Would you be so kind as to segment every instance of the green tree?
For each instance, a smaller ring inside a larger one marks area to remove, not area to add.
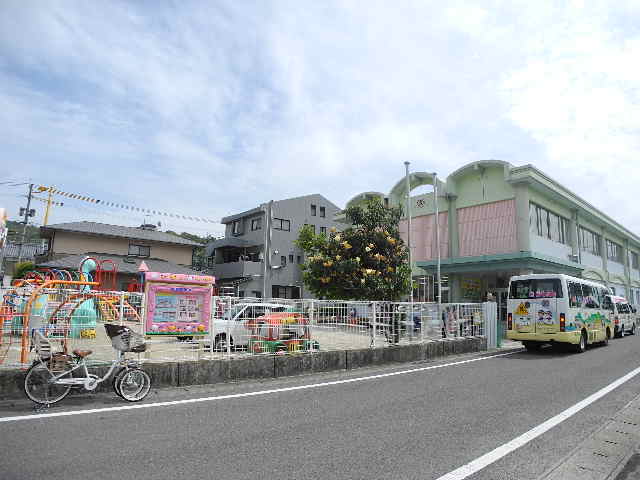
[[[15,264],[14,269],[13,279],[22,279],[26,273],[35,269],[36,268],[34,263],[30,261],[23,261]]]
[[[317,296],[328,299],[374,300],[398,300],[409,291],[410,269],[408,265],[408,249],[400,238],[398,224],[403,212],[400,207],[385,207],[379,199],[374,199],[362,205],[349,207],[345,212],[345,217],[352,224],[342,232],[331,231],[328,235],[320,234],[316,235],[310,226],[302,228],[296,243],[306,253],[306,261],[302,266],[304,284]]]

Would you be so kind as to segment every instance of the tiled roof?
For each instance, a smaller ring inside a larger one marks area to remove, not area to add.
[[[61,231],[99,235],[114,237],[144,240],[182,245],[195,246],[200,246],[201,244],[172,234],[153,230],[147,230],[139,228],[105,224],[94,222],[81,221],[50,225],[41,227],[41,231],[44,235],[49,231]]]
[[[66,256],[58,259],[39,263],[37,266],[53,268],[77,270],[81,262],[87,257],[91,257],[97,260],[110,260],[114,262],[117,268],[118,273],[123,273],[127,274],[138,273],[138,268],[143,260],[150,271],[165,273],[192,274],[196,275],[200,273],[192,269],[159,259],[100,254],[86,253]]]

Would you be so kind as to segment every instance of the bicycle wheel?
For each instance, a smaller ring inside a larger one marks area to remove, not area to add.
[[[136,402],[145,398],[149,392],[151,387],[151,380],[148,374],[139,368],[132,368],[121,371],[116,378],[115,385],[121,397],[125,400],[131,402]]]
[[[34,402],[40,404],[52,404],[61,400],[67,396],[71,389],[71,385],[63,385],[52,383],[53,374],[47,368],[45,364],[41,363],[35,363],[29,369],[25,377],[24,384],[24,391],[28,398]]]
[[[124,369],[120,369],[113,377],[112,383],[112,387],[117,396],[122,397],[122,396],[119,390],[118,379],[120,373],[124,371]]]

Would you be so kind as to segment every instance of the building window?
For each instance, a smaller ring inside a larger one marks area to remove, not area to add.
[[[130,244],[128,254],[134,256],[145,257],[149,257],[150,255],[150,247],[148,246],[139,245],[135,244]]]
[[[601,256],[601,239],[600,235],[580,226],[580,232],[579,236],[580,242],[580,249],[597,256]]]
[[[232,234],[235,235],[240,235],[242,234],[241,227],[241,221],[239,220],[235,221],[234,221],[232,225]]]
[[[531,231],[539,236],[546,238],[558,243],[568,244],[568,220],[535,204],[530,203],[530,223]]]
[[[303,263],[301,261],[301,256],[298,255],[297,258],[297,263],[299,264]]]
[[[287,261],[287,260],[286,256],[281,256],[281,267],[286,267]]]
[[[326,235],[327,231],[327,227],[320,227],[320,234],[322,235]]]
[[[630,264],[633,269],[639,269],[639,258],[638,253],[634,252],[630,252],[629,255],[630,258],[629,261]]]
[[[326,216],[326,208],[323,206],[322,205],[319,209],[319,216],[323,218],[327,217]]]
[[[294,256],[293,254],[289,254],[289,263],[293,264],[294,260]]]
[[[290,220],[282,219],[278,218],[274,218],[273,221],[273,226],[274,230],[277,230],[290,231]]]
[[[609,240],[606,240],[607,258],[612,261],[619,263],[622,263],[623,259],[622,252],[622,247],[619,245]]]
[[[262,293],[261,291],[253,290],[252,293],[252,297],[256,298],[260,298],[262,297]]]
[[[315,204],[314,206],[312,203],[311,208],[311,216],[316,216],[316,212],[317,208]]]
[[[253,231],[260,230],[262,226],[262,218],[255,218],[251,220],[251,230]]]

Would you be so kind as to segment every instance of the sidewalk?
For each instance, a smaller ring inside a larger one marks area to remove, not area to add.
[[[543,476],[540,480],[634,480],[640,478],[640,453],[638,453],[640,446],[640,395],[619,412],[601,428],[595,432],[581,444],[565,459],[549,473]]]

